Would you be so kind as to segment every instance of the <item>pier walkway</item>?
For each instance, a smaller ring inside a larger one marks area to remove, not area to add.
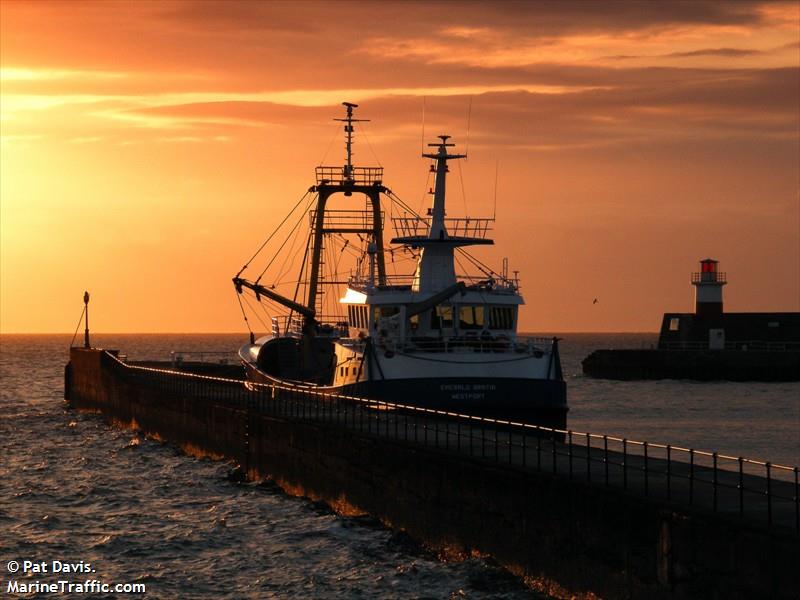
[[[800,530],[800,488],[797,468],[711,452],[590,433],[546,428],[340,395],[319,393],[311,388],[261,384],[128,364],[108,354],[119,376],[143,389],[151,388],[174,401],[194,398],[213,401],[272,416],[329,425],[381,437],[407,445],[417,445],[460,454],[469,459],[503,464],[511,467],[544,473],[594,486],[603,486],[684,509],[713,513],[798,534]]]

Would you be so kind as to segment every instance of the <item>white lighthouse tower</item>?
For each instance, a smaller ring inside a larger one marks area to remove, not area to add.
[[[697,317],[714,319],[721,317],[723,310],[723,302],[722,287],[727,283],[725,274],[718,271],[718,261],[708,258],[700,261],[700,271],[692,274],[692,283],[695,287],[695,312]]]

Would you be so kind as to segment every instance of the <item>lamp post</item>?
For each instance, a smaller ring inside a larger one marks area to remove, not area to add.
[[[84,348],[90,348],[89,329],[89,316],[88,305],[90,297],[88,291],[85,291],[83,300],[85,305],[85,327]]]

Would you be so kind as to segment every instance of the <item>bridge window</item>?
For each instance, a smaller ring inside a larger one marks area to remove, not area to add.
[[[485,322],[483,306],[462,306],[459,307],[459,329],[482,329]]]
[[[432,317],[431,328],[436,329],[453,328],[453,307],[450,305],[439,305],[432,312]]]
[[[376,324],[379,319],[392,317],[399,314],[400,310],[398,306],[375,306],[373,314]]]
[[[368,308],[363,305],[350,305],[348,308],[348,313],[349,323],[351,327],[362,329],[368,329]]]
[[[490,307],[490,329],[513,329],[514,315],[514,307],[495,306]]]
[[[680,327],[680,318],[678,317],[671,317],[669,323],[669,331],[678,331]]]

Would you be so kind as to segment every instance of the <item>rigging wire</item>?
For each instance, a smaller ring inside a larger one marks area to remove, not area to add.
[[[466,269],[461,261],[458,256],[454,254],[454,258],[459,267],[465,274],[467,273],[467,269]]]
[[[356,120],[356,123],[360,133],[362,133],[366,141],[368,146],[374,157],[379,167],[383,168],[383,166],[372,146],[371,142],[366,132],[366,128],[360,124],[362,123]]]
[[[294,206],[290,212],[277,227],[261,245],[258,249],[239,271],[235,277],[239,277],[242,273],[258,255],[285,223],[310,192],[311,191],[306,191],[300,199]]]
[[[503,279],[501,275],[497,273],[487,265],[486,265],[465,251],[461,248],[455,248],[459,252],[477,268],[488,277],[496,277],[500,279]]]
[[[289,233],[289,237],[286,238],[270,260],[266,267],[261,272],[256,280],[257,284],[263,276],[273,263],[278,256],[285,245],[294,232],[305,219],[305,216],[309,209],[315,198],[312,197],[305,210],[300,216],[297,222]]]
[[[86,304],[84,304],[76,329],[71,342],[70,343],[70,348],[74,347],[74,342],[77,336],[77,334],[80,328],[80,326],[83,321],[86,310]]]
[[[251,327],[241,299],[241,294],[233,290],[236,295],[238,303],[248,330],[252,337],[254,333]]]
[[[390,190],[387,190],[387,196],[391,201],[395,202],[405,211],[409,214],[416,219],[420,221],[426,221],[417,211],[412,208]]]
[[[321,159],[317,165],[322,166],[339,132],[339,125],[335,124],[333,128],[333,133],[325,151]]]
[[[431,186],[432,171],[429,170],[427,174],[422,196],[420,203],[420,208],[416,211],[411,210],[412,214],[419,216],[418,213],[421,213],[425,204],[426,197]]]
[[[263,326],[265,331],[267,332],[271,331],[271,327],[266,324],[261,318],[258,312],[253,308],[248,299],[247,296],[242,295],[245,303],[251,311],[256,317]]]
[[[465,193],[465,189],[462,170],[460,161],[457,162],[459,176],[460,180],[463,204],[464,204],[465,218],[469,214],[468,212]]]
[[[288,250],[285,255],[284,260],[279,270],[277,275],[274,279],[275,285],[279,285],[281,283],[281,279],[288,273],[292,266],[289,259],[295,258],[295,253],[294,251],[295,245],[299,239],[301,230],[298,223],[295,227],[294,235]],[[304,220],[304,215],[302,219]]]

